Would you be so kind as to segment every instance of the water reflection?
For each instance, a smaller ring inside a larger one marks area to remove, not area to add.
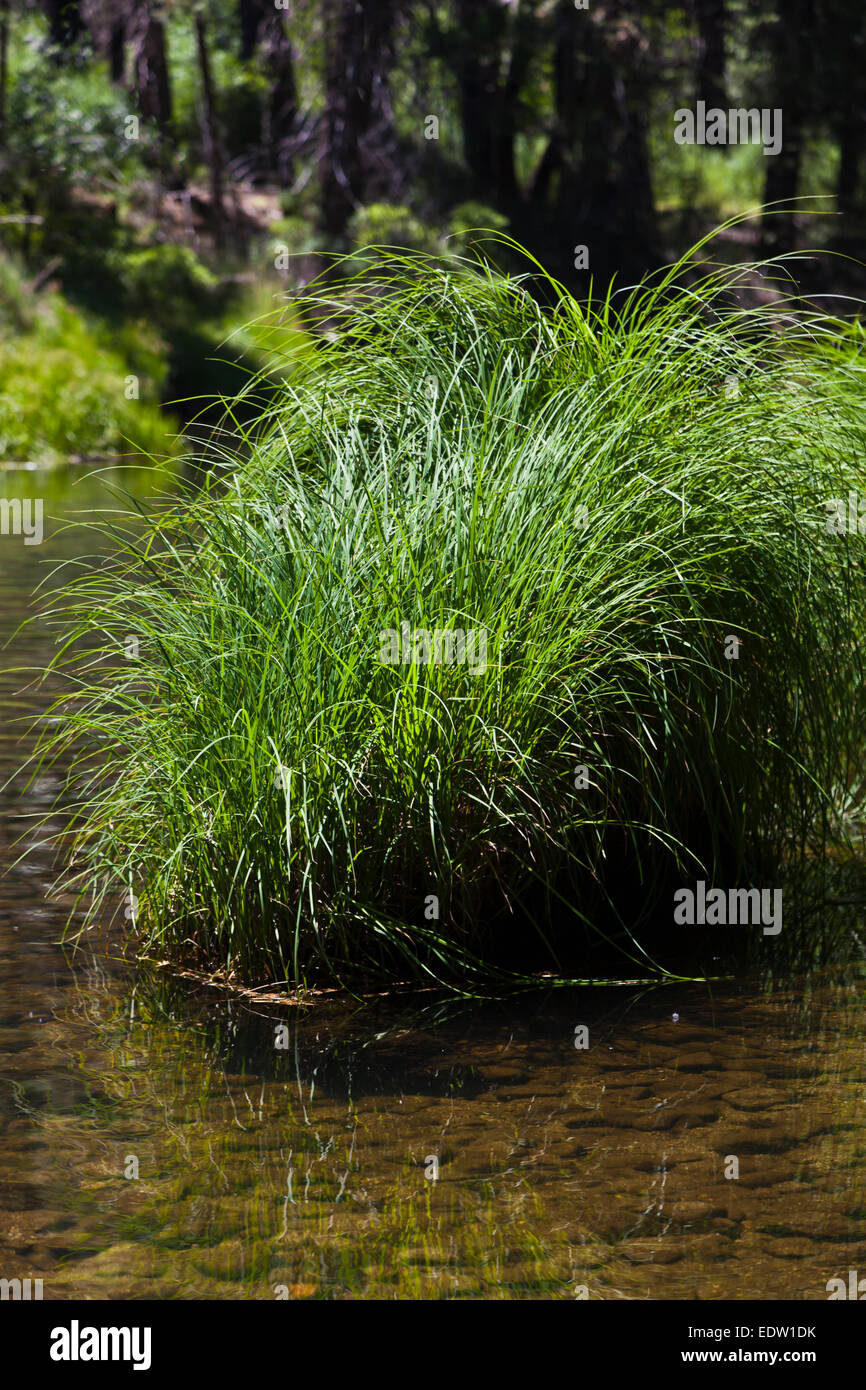
[[[830,972],[796,991],[712,999],[698,987],[677,990],[675,1024],[666,989],[635,998],[572,992],[498,1003],[428,1029],[379,1008],[373,1018],[328,1005],[287,1019],[285,1011],[255,1013],[145,978],[95,955],[70,970],[65,990],[51,990],[51,1017],[40,1025],[3,1023],[10,1087],[4,1096],[3,1174],[13,1271],[43,1276],[49,1296],[275,1297],[282,1287],[293,1296],[561,1296],[698,1298],[825,1297],[826,1279],[866,1258],[861,977]],[[573,1046],[575,1018],[588,1025],[591,1045],[585,1052]],[[725,1176],[735,1155],[740,1176]]]

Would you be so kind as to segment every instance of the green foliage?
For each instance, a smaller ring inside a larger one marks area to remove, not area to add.
[[[656,203],[660,210],[687,209],[710,215],[732,216],[760,205],[765,162],[759,148],[747,145],[712,150],[712,158],[706,158],[706,147],[676,145],[671,138],[672,122],[668,111],[653,129],[652,145]]]
[[[3,202],[30,194],[40,206],[61,188],[97,182],[115,183],[140,168],[140,144],[124,137],[124,123],[131,109],[123,94],[110,84],[102,65],[53,69],[35,43],[25,48],[8,95],[7,146]]]
[[[435,228],[425,223],[406,207],[383,203],[374,203],[359,209],[351,221],[350,236],[360,247],[377,246],[390,246],[434,253],[439,249],[439,236]]]
[[[254,65],[244,65],[237,55],[238,33],[236,8],[210,5],[206,17],[209,52],[224,150],[229,158],[254,154],[262,134],[262,105],[267,96],[268,84],[266,75]],[[178,146],[188,173],[193,174],[197,164],[203,167],[200,120],[201,82],[191,8],[173,6],[167,15],[167,44],[170,60],[174,124]]]
[[[138,250],[116,253],[109,259],[109,268],[117,277],[127,312],[135,316],[144,316],[164,329],[184,325],[213,315],[219,306],[219,279],[202,262],[191,248],[171,243],[164,243]]]
[[[161,417],[156,400],[156,389],[162,370],[158,346],[146,335],[127,326],[122,337],[109,347],[78,313],[56,292],[31,293],[19,266],[0,256],[0,459],[58,462],[70,456],[141,450],[163,454],[175,451],[171,420]],[[139,399],[126,398],[126,382],[133,369],[118,349],[127,348],[139,372]]]
[[[457,206],[450,215],[450,230],[456,236],[464,236],[471,232],[476,232],[480,229],[505,229],[509,220],[489,205],[475,201],[468,201]]]
[[[477,259],[485,256],[485,242],[491,232],[505,230],[508,226],[508,218],[488,205],[470,200],[453,209],[449,219],[449,236],[446,244],[449,254],[457,257],[471,255]]]
[[[295,306],[288,302],[275,309],[275,300],[286,297],[276,294],[271,284],[259,282],[248,288],[233,311],[234,322],[224,341],[227,348],[240,351],[246,361],[252,364],[253,370],[274,373],[282,375],[302,358],[315,353],[314,344],[302,322]],[[242,320],[240,326],[235,326],[238,319]]]
[[[360,208],[353,218],[350,227],[353,239],[361,249],[372,247],[400,248],[439,257],[459,257],[472,250],[477,255],[479,240],[492,230],[501,231],[508,227],[508,218],[487,203],[468,201],[457,205],[449,215],[444,232],[419,218],[407,207],[383,203],[376,203]],[[358,269],[354,262],[345,262],[349,268]]]
[[[464,982],[500,963],[503,933],[511,937],[520,967],[580,971],[585,931],[614,930],[624,879],[637,891],[616,938],[630,960],[647,967],[654,914],[670,921],[670,881],[788,882],[821,852],[856,795],[866,697],[863,666],[866,589],[858,536],[828,534],[824,502],[864,486],[863,339],[801,310],[742,310],[721,271],[681,291],[682,265],[633,292],[618,316],[606,300],[587,312],[550,280],[542,309],[520,279],[382,253],[347,288],[339,331],[285,383],[280,401],[237,441],[227,432],[214,456],[223,477],[120,551],[114,570],[72,585],[61,606],[68,643],[87,636],[103,660],[75,679],[44,742],[45,759],[87,742],[67,789],[78,815],[70,877],[100,905],[117,888],[135,892],[143,948],[255,977],[308,981],[408,975]],[[487,663],[382,660],[383,636],[403,627],[483,633]],[[334,322],[331,281],[306,294],[305,314]],[[127,633],[140,634],[140,660],[124,660]],[[725,659],[731,633],[743,639],[740,659]]]

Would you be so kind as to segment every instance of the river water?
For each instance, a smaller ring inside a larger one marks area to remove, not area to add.
[[[69,904],[45,900],[53,872],[48,848],[15,865],[17,837],[37,835],[25,818],[52,806],[57,781],[10,776],[27,752],[26,723],[51,697],[17,667],[44,665],[54,648],[51,634],[38,622],[13,639],[0,661],[0,834],[6,870],[0,892],[0,1278],[42,1278],[45,1298],[383,1298],[827,1299],[827,1280],[866,1268],[866,1038],[863,968],[840,965],[793,979],[557,990],[477,1005],[446,1005],[432,996],[360,1006],[329,998],[302,1008],[247,1003],[134,962],[116,935],[92,936],[75,950],[59,941]],[[45,497],[45,542],[31,547],[15,536],[0,536],[0,637],[5,644],[29,610],[31,591],[55,563],[93,551],[93,537],[64,523],[107,503],[102,484],[69,473],[0,476],[5,495]],[[141,491],[146,479],[127,474],[125,484]]]

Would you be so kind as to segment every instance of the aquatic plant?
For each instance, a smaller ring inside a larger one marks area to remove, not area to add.
[[[64,627],[54,671],[68,677],[40,746],[40,765],[76,752],[63,797],[75,816],[63,881],[77,886],[94,914],[121,890],[142,949],[247,980],[283,978],[294,984],[433,976],[463,986],[495,968],[575,973],[599,932],[647,969],[657,922],[671,923],[670,884],[701,878],[741,886],[788,883],[842,834],[859,797],[863,719],[864,571],[859,530],[839,525],[839,504],[864,485],[863,329],[785,297],[785,263],[761,269],[782,285],[774,303],[757,303],[746,291],[754,268],[720,269],[702,263],[703,242],[688,258],[628,292],[581,305],[535,263],[523,278],[380,249],[358,275],[309,286],[301,310],[323,333],[252,427],[228,422],[204,488],[118,536],[114,561],[70,581],[51,611]]]

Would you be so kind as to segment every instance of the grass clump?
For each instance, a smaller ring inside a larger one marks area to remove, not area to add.
[[[206,488],[127,537],[113,565],[68,586],[59,667],[82,638],[97,646],[93,662],[74,676],[41,749],[44,760],[78,748],[67,789],[76,817],[68,874],[97,910],[119,886],[135,894],[140,947],[251,980],[476,979],[491,969],[580,971],[599,932],[645,967],[671,920],[670,887],[703,877],[724,887],[791,883],[846,826],[862,765],[864,576],[860,536],[828,530],[826,504],[863,484],[863,332],[793,306],[748,307],[729,273],[708,270],[685,290],[682,264],[622,297],[583,308],[544,273],[522,278],[382,253],[332,303],[325,283],[306,292],[305,316],[331,324],[319,352],[304,358],[254,428],[226,438]],[[469,660],[445,659],[459,629],[474,646]]]

